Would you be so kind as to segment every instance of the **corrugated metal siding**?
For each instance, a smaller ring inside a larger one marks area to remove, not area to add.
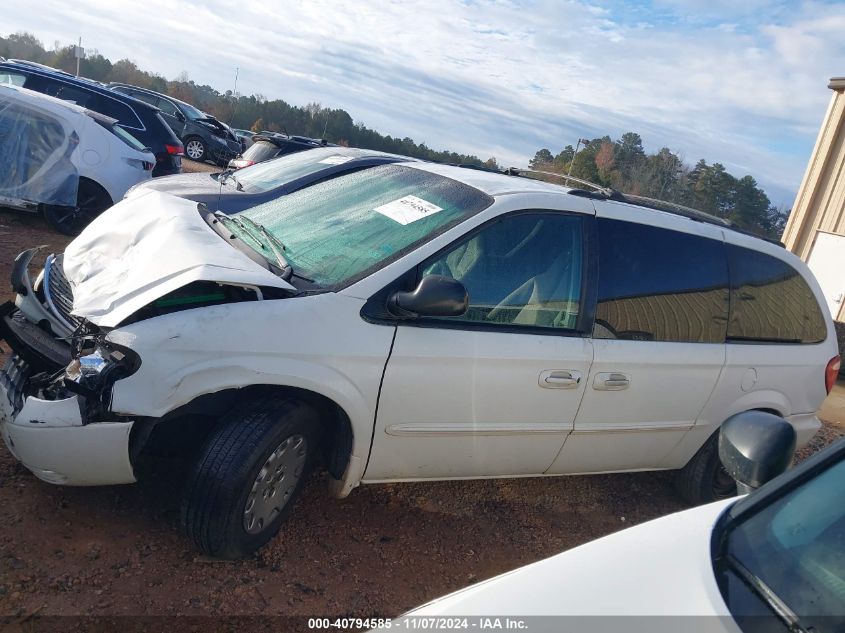
[[[810,254],[817,230],[845,234],[845,95],[841,82],[832,82],[833,94],[815,146],[782,238],[787,248],[806,261]]]

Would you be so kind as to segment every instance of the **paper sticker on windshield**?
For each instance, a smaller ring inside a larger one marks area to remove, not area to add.
[[[343,164],[353,159],[351,156],[333,155],[318,161],[319,164],[338,165]]]
[[[410,223],[432,215],[444,209],[413,195],[409,195],[375,208],[375,211],[384,215],[405,226]]]

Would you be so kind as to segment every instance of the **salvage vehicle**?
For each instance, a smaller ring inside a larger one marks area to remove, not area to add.
[[[51,227],[67,235],[76,235],[96,216],[122,197],[131,186],[150,180],[156,157],[111,118],[46,95],[10,85],[0,85],[0,162],[4,167],[0,172],[0,205],[26,211],[41,213]]]
[[[556,622],[573,624],[586,615],[592,618],[588,631],[631,631],[631,618],[638,617],[650,632],[696,631],[741,633],[790,632],[834,633],[845,630],[845,558],[841,541],[845,528],[845,504],[841,501],[845,480],[845,437],[784,474],[780,474],[789,463],[795,446],[794,430],[771,414],[756,412],[743,421],[743,413],[725,423],[719,447],[724,465],[735,478],[757,488],[747,497],[724,500],[650,521],[588,543],[442,597],[397,618],[421,621],[430,618],[470,618],[495,614],[500,617],[565,616]]]
[[[150,104],[160,109],[164,119],[183,144],[188,158],[199,162],[210,161],[224,167],[229,160],[241,153],[241,144],[230,128],[209,114],[203,112],[190,104],[170,96],[147,89],[112,81],[108,86],[112,90]]]
[[[153,190],[168,193],[203,204],[211,211],[220,211],[227,214],[235,213],[272,200],[311,185],[318,181],[377,165],[417,160],[408,157],[376,151],[342,147],[324,147],[305,152],[294,153],[234,172],[230,169],[219,173],[194,173],[177,175],[140,184],[130,189],[124,197],[129,198]]]
[[[232,131],[235,135],[241,144],[241,150],[242,152],[252,146],[255,133],[249,130],[234,128],[232,128]]]
[[[181,161],[184,151],[182,144],[166,123],[158,108],[125,95],[111,91],[98,82],[72,76],[62,71],[38,64],[13,60],[0,63],[0,85],[13,85],[22,87],[67,101],[116,120],[118,125],[152,151],[156,159],[152,177],[181,173]]]
[[[275,158],[321,147],[339,147],[324,140],[300,136],[294,136],[278,133],[262,133],[253,136],[251,145],[240,155],[229,161],[228,168],[233,170],[247,167]]]
[[[735,481],[718,465],[717,444],[720,424],[737,413],[762,409],[792,424],[800,447],[821,427],[815,413],[834,382],[839,360],[833,321],[820,307],[822,292],[806,265],[780,245],[746,234],[717,218],[600,188],[570,188],[513,175],[421,162],[380,165],[325,180],[237,214],[211,213],[195,202],[152,190],[120,202],[98,218],[61,254],[52,254],[34,281],[26,271],[37,249],[19,254],[11,277],[17,298],[0,309],[0,335],[14,352],[0,376],[1,435],[16,458],[44,481],[70,485],[133,483],[149,448],[181,431],[197,448],[181,514],[185,533],[200,551],[227,559],[245,555],[269,541],[289,513],[316,458],[328,469],[333,495],[343,498],[361,483],[576,474],[675,469],[681,493],[693,504],[737,494]]]

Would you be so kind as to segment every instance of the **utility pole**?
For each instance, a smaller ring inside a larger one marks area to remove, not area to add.
[[[233,110],[230,119],[230,125],[232,124],[234,117],[236,109],[237,103],[237,84],[239,72],[239,67],[236,67],[236,71],[233,90],[232,94],[233,100]]]
[[[80,35],[78,45],[75,50],[76,62],[76,76],[79,77],[80,71],[80,63],[82,56],[82,38]]]
[[[567,176],[571,176],[571,172],[573,167],[575,158],[579,150],[579,146],[583,144],[585,148],[590,141],[587,139],[583,139],[579,138],[576,144],[575,152],[574,152],[568,171]]]

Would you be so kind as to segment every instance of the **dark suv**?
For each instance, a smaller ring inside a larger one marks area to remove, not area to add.
[[[162,112],[164,118],[173,131],[184,142],[186,155],[193,160],[200,161],[209,160],[222,166],[241,152],[241,144],[230,128],[212,116],[199,110],[188,103],[154,91],[126,84],[113,82],[109,84],[109,88],[117,92],[125,94],[158,107]]]
[[[116,93],[93,81],[77,78],[65,72],[39,65],[23,62],[7,61],[0,63],[0,84],[9,83],[75,103],[86,108],[117,120],[119,126],[125,129],[156,155],[156,163],[152,173],[157,176],[181,173],[181,157],[184,153],[183,145],[167,124],[159,109],[123,94]]]

